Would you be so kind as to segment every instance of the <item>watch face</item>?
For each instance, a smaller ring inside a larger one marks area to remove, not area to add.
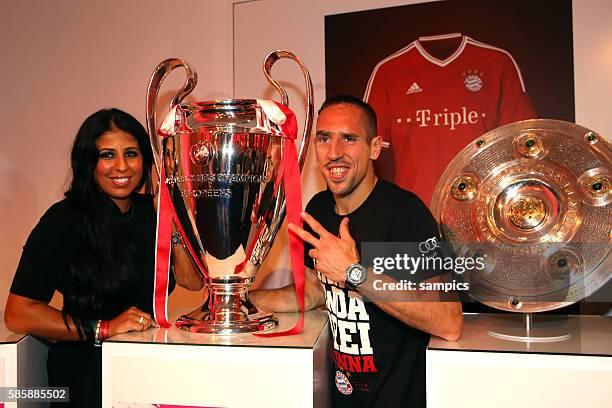
[[[356,264],[349,267],[347,275],[347,281],[354,285],[358,285],[362,283],[366,280],[366,271],[364,267],[358,264]]]
[[[354,282],[360,282],[363,275],[363,271],[359,268],[354,267],[354,268],[351,269],[350,274],[350,280]]]

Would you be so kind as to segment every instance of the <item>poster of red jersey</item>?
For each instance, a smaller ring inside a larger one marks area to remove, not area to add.
[[[383,137],[385,149],[376,164],[377,174],[418,195],[428,205],[437,183],[448,164],[464,147],[488,131],[512,122],[538,117],[574,121],[573,63],[571,16],[571,0],[531,2],[523,0],[509,2],[493,2],[481,0],[448,0],[330,16],[326,16],[326,97],[341,93],[363,97],[377,111],[379,135]]]

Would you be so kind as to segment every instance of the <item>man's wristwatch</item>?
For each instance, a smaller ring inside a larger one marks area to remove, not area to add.
[[[355,263],[346,268],[346,280],[345,285],[348,289],[352,290],[356,290],[358,286],[365,282],[367,279],[367,269],[363,266],[357,263]]]

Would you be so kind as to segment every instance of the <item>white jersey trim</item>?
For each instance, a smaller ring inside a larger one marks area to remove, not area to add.
[[[435,36],[421,37],[416,41],[416,47],[419,52],[424,58],[433,63],[441,67],[445,67],[457,58],[463,51],[466,45],[467,37],[459,33],[455,33],[451,34],[439,35]],[[452,38],[456,38],[458,37],[462,37],[462,40],[457,48],[450,56],[443,60],[438,59],[432,55],[422,46],[421,42],[426,41],[433,41]]]
[[[417,39],[420,41],[426,41],[444,39],[454,38],[462,36],[462,34],[460,33],[451,33],[447,34],[440,35],[426,36],[422,36]]]

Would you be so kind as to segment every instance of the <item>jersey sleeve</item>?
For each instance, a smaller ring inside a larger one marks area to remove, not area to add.
[[[391,132],[389,119],[390,113],[390,105],[389,96],[386,88],[388,85],[384,71],[378,64],[373,71],[368,82],[364,97],[364,101],[371,105],[377,114],[378,124],[378,134],[383,137],[384,142],[390,142],[390,132]]]
[[[69,227],[59,214],[56,205],[47,212],[31,232],[23,249],[22,255],[10,289],[11,293],[44,302],[49,302],[58,286],[59,280],[58,271],[65,266],[67,253],[66,248],[71,240],[68,231]]]
[[[532,119],[537,117],[534,107],[527,93],[520,69],[512,57],[508,57],[505,62],[502,72],[501,83],[501,89],[499,105],[499,126],[527,119]]]

